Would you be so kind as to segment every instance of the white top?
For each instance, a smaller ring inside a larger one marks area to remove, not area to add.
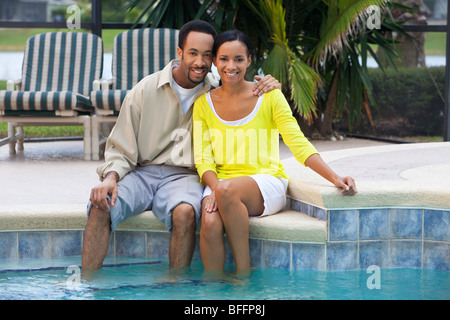
[[[180,86],[173,80],[174,87],[177,89],[180,98],[183,115],[186,115],[187,112],[192,105],[193,105],[196,92],[203,86],[203,82],[191,89],[187,89]]]
[[[255,117],[259,110],[262,103],[264,94],[259,97],[255,106],[251,113],[245,117],[241,119],[230,121],[225,120],[223,119],[217,114],[212,101],[210,94],[210,92],[209,91],[206,95],[206,99],[211,110],[217,119],[224,124],[230,126],[240,126],[244,125],[248,123]]]

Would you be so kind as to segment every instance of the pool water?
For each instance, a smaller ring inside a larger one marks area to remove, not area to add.
[[[220,277],[205,275],[201,261],[193,261],[190,268],[177,271],[168,269],[168,261],[142,258],[106,258],[104,268],[85,279],[80,276],[80,257],[69,257],[58,259],[47,259],[2,260],[0,264],[0,300],[16,299],[25,300],[71,300],[75,299],[102,300],[112,299],[125,300],[154,300],[263,300],[267,299],[288,300],[317,299],[321,300],[340,299],[364,300],[385,299],[435,299],[446,300],[450,299],[450,272],[426,269],[380,269],[373,271],[364,270],[327,272],[314,270],[303,270],[293,271],[271,268],[256,268],[248,278],[240,278],[229,272]],[[231,271],[233,266],[227,266]]]

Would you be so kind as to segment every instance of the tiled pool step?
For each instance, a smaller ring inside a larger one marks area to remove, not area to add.
[[[398,267],[427,268],[445,270],[450,270],[450,209],[435,209],[415,207],[369,207],[357,209],[349,208],[340,208],[327,209],[294,199],[289,199],[290,207],[294,210],[300,210],[311,216],[327,221],[327,240],[325,248],[326,261],[315,265],[317,269],[333,270],[366,268],[371,265],[376,265],[380,267]]]
[[[365,268],[371,265],[377,265],[381,267],[420,267],[446,270],[450,270],[450,210],[437,210],[414,208],[377,208],[328,210],[299,201],[290,199],[288,203],[293,210],[288,210],[276,215],[259,219],[251,219],[250,240],[252,265],[296,269],[341,270]],[[16,206],[0,210],[0,258],[54,257],[80,255],[86,218],[83,206],[41,206],[32,209]],[[112,237],[108,255],[130,256],[167,257],[168,253],[170,234],[166,231],[163,224],[149,211],[123,222]],[[200,259],[198,247],[194,255],[194,259]],[[294,210],[302,207],[306,213],[302,213]],[[226,259],[233,261],[230,253]]]
[[[38,208],[30,208],[26,209],[19,206],[6,209],[0,210],[0,231],[59,230],[83,230],[86,224],[86,212],[81,208],[66,206],[41,206]],[[283,241],[306,242],[325,242],[327,238],[326,222],[309,216],[303,213],[290,210],[285,210],[275,215],[266,217],[259,219],[250,219],[250,237],[257,239],[266,239]],[[167,232],[163,223],[161,223],[151,211],[147,211],[125,221],[119,225],[117,231],[154,231]]]

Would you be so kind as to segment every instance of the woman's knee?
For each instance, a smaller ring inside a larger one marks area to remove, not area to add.
[[[202,237],[206,239],[211,239],[219,236],[223,236],[224,232],[224,228],[222,220],[220,216],[219,212],[215,211],[216,212],[209,212],[203,211],[202,215],[202,219],[201,230],[200,232]]]
[[[228,180],[222,180],[217,186],[215,190],[215,193],[216,199],[218,203],[223,204],[229,202],[234,201],[239,198],[238,197],[239,195],[232,181]]]

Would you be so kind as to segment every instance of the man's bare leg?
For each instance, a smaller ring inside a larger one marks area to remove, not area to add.
[[[94,271],[100,269],[107,254],[110,236],[110,225],[111,221],[109,212],[93,207],[92,207],[86,227],[85,232],[82,250],[82,271]]]
[[[172,215],[172,227],[169,251],[169,263],[171,268],[184,268],[190,265],[195,247],[195,233],[196,229],[195,218],[195,212],[191,205],[183,203],[174,208]]]

